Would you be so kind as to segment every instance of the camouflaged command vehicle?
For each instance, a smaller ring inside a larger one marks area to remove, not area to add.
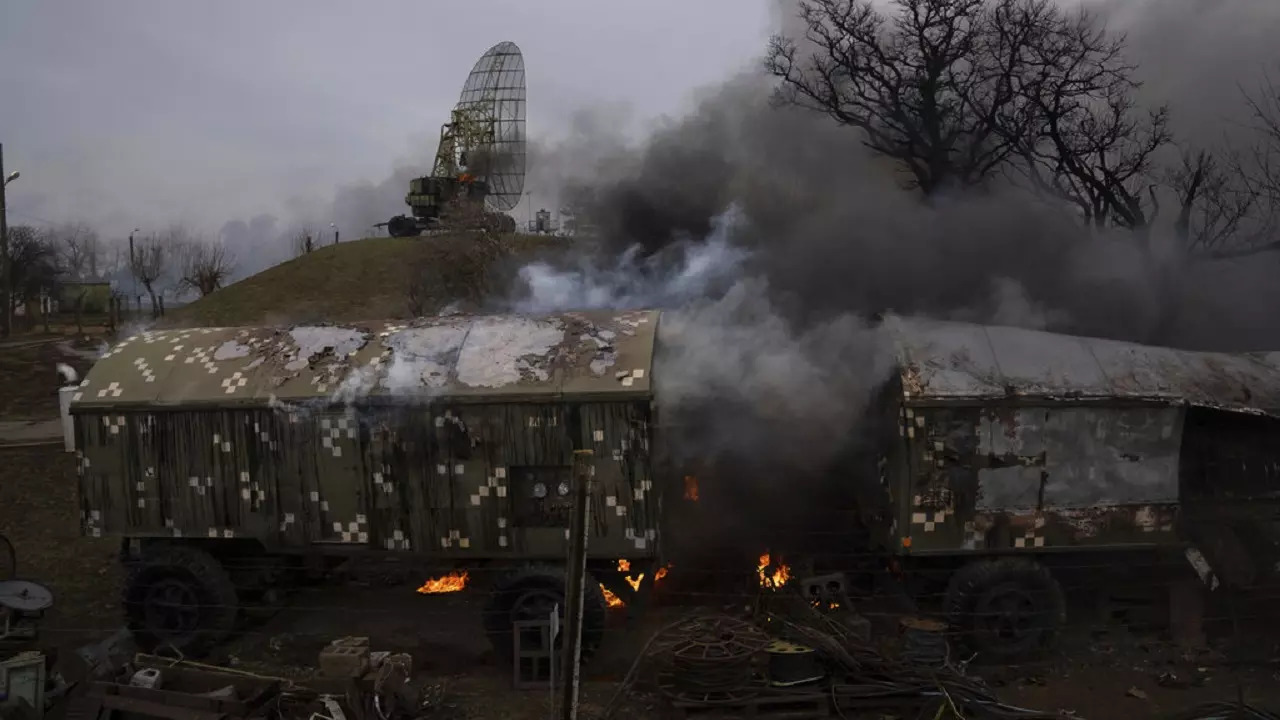
[[[500,652],[510,652],[512,620],[542,617],[563,598],[573,452],[592,450],[590,571],[619,594],[630,589],[610,573],[620,557],[639,570],[657,561],[663,526],[673,523],[675,503],[661,510],[666,481],[655,435],[662,396],[653,384],[658,312],[567,313],[550,317],[435,317],[404,324],[151,331],[125,340],[107,352],[79,386],[62,390],[79,463],[84,533],[119,537],[130,569],[124,602],[132,626],[145,638],[193,650],[230,632],[239,607],[304,562],[376,555],[425,558],[508,569],[490,591],[485,627]],[[1280,354],[1231,355],[1189,352],[1004,327],[890,317],[880,328],[897,361],[859,430],[863,452],[830,475],[857,503],[848,525],[861,527],[866,546],[839,551],[886,556],[900,569],[944,579],[945,611],[968,645],[990,658],[1013,658],[1042,649],[1063,619],[1062,571],[1129,559],[1150,566],[1161,552],[1212,581],[1247,586],[1274,572],[1280,503]],[[605,608],[597,582],[589,582],[584,649],[592,651],[602,638]],[[709,500],[697,512],[717,512]]]
[[[544,618],[563,593],[574,450],[589,449],[593,487],[589,568],[598,580],[610,581],[609,568],[625,558],[639,569],[656,558],[660,497],[650,472],[650,385],[657,312],[593,312],[541,318],[443,316],[399,324],[267,328],[154,330],[121,341],[101,358],[77,387],[63,389],[79,465],[83,533],[121,538],[129,570],[124,602],[130,624],[142,639],[194,652],[228,635],[246,596],[267,591],[306,560],[352,557],[365,553],[417,553],[436,559],[511,568],[492,588],[486,624],[499,652],[511,652],[512,620]],[[583,648],[590,654],[602,637],[606,601],[597,582],[589,582]]]

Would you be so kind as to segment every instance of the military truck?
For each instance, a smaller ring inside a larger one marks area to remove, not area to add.
[[[506,570],[490,591],[485,627],[500,652],[510,652],[512,621],[542,617],[563,598],[572,455],[590,449],[594,479],[589,568],[594,578],[624,592],[614,569],[621,558],[638,570],[661,559],[664,532],[682,488],[682,473],[659,462],[661,387],[652,385],[659,312],[572,312],[548,317],[452,316],[389,324],[314,327],[158,330],[141,333],[113,347],[78,387],[64,389],[79,464],[84,533],[120,537],[129,571],[124,608],[141,637],[192,651],[226,635],[249,596],[282,584],[300,567],[324,567],[343,558],[414,556]],[[895,571],[943,580],[944,611],[969,646],[995,660],[1032,654],[1046,645],[1065,616],[1061,575],[1075,565],[1097,567],[1113,559],[1150,566],[1161,553],[1215,581],[1248,586],[1274,571],[1276,551],[1280,413],[1280,356],[1195,353],[1028,330],[888,316],[879,335],[897,360],[857,431],[864,451],[831,475],[858,510],[846,520],[865,529],[860,546],[836,551],[885,559]],[[587,583],[586,653],[602,639],[605,607],[595,581]]]
[[[191,654],[228,635],[247,596],[268,592],[299,570],[372,554],[412,554],[511,571],[493,584],[485,618],[497,651],[512,652],[512,621],[543,619],[563,596],[574,451],[589,450],[594,485],[584,646],[588,655],[598,646],[604,629],[605,603],[598,581],[612,581],[620,558],[639,571],[657,558],[660,493],[650,470],[651,371],[657,314],[652,312],[569,313],[548,318],[445,316],[409,322],[317,327],[151,330],[124,340],[106,352],[77,387],[63,389],[79,469],[84,534],[121,537],[128,570],[124,602],[129,623],[144,642],[171,645]]]

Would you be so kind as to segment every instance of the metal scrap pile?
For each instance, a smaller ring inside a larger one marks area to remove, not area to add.
[[[789,717],[865,717],[1047,720],[1068,717],[1079,720],[1077,715],[1033,710],[1002,703],[981,680],[968,676],[947,658],[943,624],[926,621],[907,623],[903,646],[896,653],[876,647],[848,604],[815,603],[797,593],[767,593],[752,617],[736,618],[721,614],[693,614],[654,633],[600,717],[608,720],[621,708],[624,696],[632,689],[654,689],[667,707],[690,714],[714,708],[751,715],[768,715],[770,710],[787,712]],[[1238,703],[1204,704],[1175,714],[1170,720],[1280,720],[1280,715]],[[805,654],[812,654],[813,663],[804,665]]]

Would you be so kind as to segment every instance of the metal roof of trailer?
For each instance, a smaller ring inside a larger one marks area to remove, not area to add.
[[[1280,416],[1280,352],[1256,353],[1218,353],[1196,352],[1017,328],[889,316],[883,324],[894,341],[904,395],[910,400],[990,400],[1014,398],[1158,401]]]
[[[486,401],[548,400],[563,395],[617,398],[649,396],[657,317],[656,311],[564,313],[552,316],[461,315],[421,318],[410,322],[286,327],[199,328],[146,331],[115,344],[90,370],[72,401],[72,408],[136,406],[261,406],[279,402],[340,402],[389,400],[394,397]]]

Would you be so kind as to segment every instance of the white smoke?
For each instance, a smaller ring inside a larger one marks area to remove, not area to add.
[[[581,258],[567,268],[541,262],[522,267],[514,310],[525,313],[547,313],[591,309],[661,309],[654,383],[662,425],[683,428],[669,437],[668,450],[677,455],[694,454],[704,458],[723,453],[768,451],[797,456],[777,459],[819,464],[850,442],[872,392],[887,379],[893,361],[879,330],[855,315],[847,314],[803,325],[791,319],[775,305],[766,280],[746,274],[751,253],[733,243],[735,231],[745,228],[745,218],[736,204],[714,219],[713,230],[705,240],[679,243],[674,254],[661,254],[640,262],[635,248],[608,264]]]
[[[738,278],[750,253],[731,243],[733,233],[744,221],[740,207],[733,205],[713,220],[713,231],[705,240],[676,244],[666,253],[639,260],[640,247],[633,247],[608,265],[602,265],[592,259],[582,258],[576,266],[565,268],[542,262],[534,263],[521,268],[518,273],[523,292],[513,304],[513,309],[518,313],[541,314],[570,310],[614,309],[647,309],[679,307],[727,287]]]

